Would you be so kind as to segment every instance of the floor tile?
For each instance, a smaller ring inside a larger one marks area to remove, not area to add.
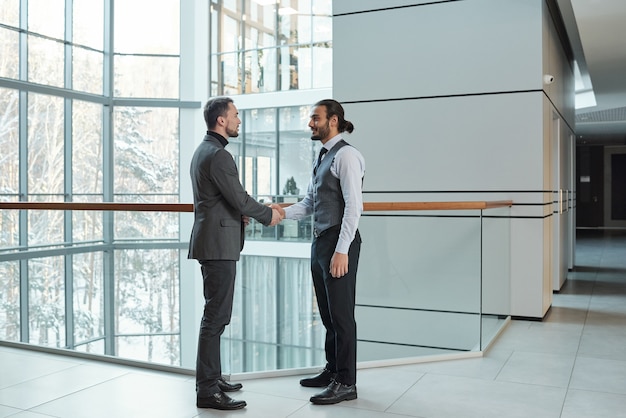
[[[569,390],[561,416],[561,418],[626,418],[626,396],[589,391]]]
[[[563,388],[567,388],[570,380],[574,365],[575,360],[575,356],[569,355],[515,351],[504,366],[497,378],[498,381],[503,381],[536,385],[551,386]]]
[[[582,357],[578,356],[576,360],[572,377],[570,388],[575,389],[626,395],[626,361],[622,360],[621,361]]]
[[[431,418],[529,418],[558,418],[561,410],[566,393],[566,389],[504,382],[496,382],[483,380],[428,374],[400,398],[387,412]]]

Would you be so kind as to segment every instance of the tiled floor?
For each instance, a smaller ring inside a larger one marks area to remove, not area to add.
[[[248,406],[245,410],[230,412],[197,409],[195,405],[194,382],[192,377],[107,364],[0,346],[0,417],[27,418],[100,418],[247,416],[277,418],[336,417],[378,418],[382,417],[461,418],[469,417],[596,418],[626,417],[626,231],[578,230],[576,271],[572,272],[562,291],[555,295],[552,309],[543,322],[514,320],[484,357],[478,358],[359,370],[359,399],[332,406],[314,406],[307,399],[318,390],[299,387],[297,376],[242,381],[245,388],[233,397],[247,400]]]

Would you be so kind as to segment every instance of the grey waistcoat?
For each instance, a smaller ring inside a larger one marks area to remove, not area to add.
[[[313,208],[314,218],[314,235],[318,236],[328,229],[335,226],[340,226],[343,218],[345,204],[342,193],[339,180],[332,175],[330,168],[336,154],[341,147],[350,145],[342,139],[327,152],[320,164],[313,178],[313,194],[314,204]]]

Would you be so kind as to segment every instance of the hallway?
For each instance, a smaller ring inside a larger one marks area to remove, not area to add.
[[[429,418],[607,418],[626,417],[626,230],[600,230],[582,229],[577,231],[576,268],[569,276],[561,292],[554,295],[553,305],[543,322],[513,320],[484,357],[360,370],[358,377],[359,399],[332,406],[314,406],[307,400],[319,390],[299,387],[298,376],[243,380],[244,389],[232,396],[247,401],[247,409],[231,412],[195,409],[194,377],[147,370],[0,346],[0,418],[80,418],[194,417],[237,416],[279,418],[341,417],[376,418],[408,417]]]

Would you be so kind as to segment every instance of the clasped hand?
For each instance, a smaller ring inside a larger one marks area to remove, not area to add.
[[[278,204],[277,203],[273,203],[269,205],[272,209],[272,219],[270,225],[271,226],[275,226],[281,222],[285,217],[285,212],[283,208]]]

